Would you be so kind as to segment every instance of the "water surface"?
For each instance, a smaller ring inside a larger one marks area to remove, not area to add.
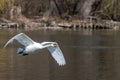
[[[80,30],[76,31],[70,30],[47,30],[41,29],[43,30],[33,30],[29,31],[21,30],[0,30],[0,80],[120,80],[120,31],[109,30],[93,30],[95,31],[87,30]],[[33,55],[23,56],[19,56],[15,53],[18,47],[22,47],[19,43],[15,42],[11,44],[5,49],[3,49],[4,44],[13,36],[21,32],[25,33],[35,41],[39,42],[46,41],[54,41],[58,42],[59,45],[62,50],[66,60],[67,64],[64,66],[59,66],[51,56],[47,50],[48,49],[45,49],[38,53]]]

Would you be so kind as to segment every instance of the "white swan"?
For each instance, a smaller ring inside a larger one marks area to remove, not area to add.
[[[23,33],[21,33],[17,35],[12,38],[5,44],[4,48],[6,48],[6,46],[10,43],[11,43],[15,40],[16,40],[25,47],[23,48],[18,48],[17,54],[18,53],[20,55],[24,55],[22,56],[26,55],[31,54],[42,49],[47,48],[51,54],[53,58],[57,61],[58,64],[61,65],[61,66],[66,64],[64,57],[61,50],[60,49],[57,43],[55,42],[46,42],[38,43],[34,41],[26,35]]]

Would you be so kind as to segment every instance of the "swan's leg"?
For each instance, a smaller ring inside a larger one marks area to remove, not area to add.
[[[29,55],[24,53],[21,55],[24,56]]]

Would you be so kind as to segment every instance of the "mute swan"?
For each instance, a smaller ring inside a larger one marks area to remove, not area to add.
[[[20,55],[24,55],[22,56],[26,55],[31,54],[42,49],[47,48],[51,54],[54,59],[56,60],[59,65],[61,65],[61,66],[66,64],[64,57],[61,50],[60,49],[57,43],[55,42],[45,42],[39,43],[34,41],[25,34],[23,33],[21,33],[17,35],[12,38],[5,44],[4,48],[6,48],[6,46],[10,43],[11,43],[15,40],[16,40],[25,47],[23,48],[18,48],[17,52],[19,56]]]

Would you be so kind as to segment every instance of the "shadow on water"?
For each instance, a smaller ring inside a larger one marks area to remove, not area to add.
[[[81,31],[83,30],[77,31],[67,31],[61,30],[57,31],[51,30],[46,30],[42,29],[44,30],[34,30],[30,31],[18,30],[0,30],[0,80],[120,80],[120,53],[120,35],[119,37],[120,32],[118,31],[103,31],[105,30],[97,31],[98,30],[92,31]],[[10,45],[5,49],[2,48],[7,41],[13,36],[19,33],[24,32],[34,40],[38,42],[47,41],[55,41],[59,43],[60,47],[62,50],[66,60],[67,64],[64,66],[58,66],[58,65],[46,49],[41,51],[42,52],[32,55],[24,56],[18,56],[16,53],[17,48],[21,46],[16,42],[15,42]]]

